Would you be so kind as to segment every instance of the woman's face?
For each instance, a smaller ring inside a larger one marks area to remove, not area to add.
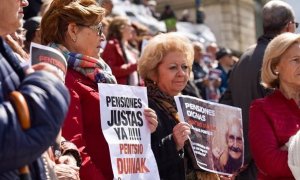
[[[122,30],[121,28],[122,38],[123,40],[127,41],[133,38],[133,34],[132,31],[133,33],[133,28],[129,22],[127,22],[124,26]]]
[[[97,25],[92,28],[88,26],[84,26],[78,25],[78,29],[79,29],[76,35],[76,40],[73,44],[74,48],[73,46],[75,52],[83,54],[89,56],[97,58],[99,58],[99,53],[101,46],[100,42],[105,40],[105,37],[103,33],[102,32],[100,36],[100,28],[101,24]]]
[[[275,69],[279,74],[279,79],[280,85],[284,85],[288,87],[295,88],[299,89],[300,87],[300,43],[296,43],[286,50],[286,51],[282,56],[279,62]]]
[[[22,24],[22,20],[24,15],[23,11],[23,7],[24,7],[28,6],[28,1],[26,0],[0,0],[0,15],[1,19],[0,24],[0,35],[4,35],[15,32]]]
[[[183,53],[179,52],[169,52],[163,59],[161,63],[158,66],[158,72],[154,80],[157,84],[160,90],[165,93],[171,96],[173,96],[177,95],[183,90],[186,85],[189,78],[190,70],[188,66],[188,62],[186,58]]]

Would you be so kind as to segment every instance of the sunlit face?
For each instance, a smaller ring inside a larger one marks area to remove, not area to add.
[[[133,28],[129,22],[128,23],[124,25],[123,29],[121,29],[122,37],[122,39],[127,41],[133,38],[133,32],[132,34]]]
[[[203,58],[203,54],[202,49],[198,47],[194,47],[194,61],[197,62],[201,61]]]
[[[102,35],[98,35],[98,31],[99,32],[96,28],[94,29],[91,28],[87,26],[78,26],[79,30],[76,37],[77,37],[75,44],[74,42],[75,51],[82,54],[93,57],[98,58],[101,46],[100,42],[105,40],[105,37],[103,33],[100,34]]]
[[[226,65],[228,67],[233,67],[235,63],[234,58],[233,60],[232,55],[225,55],[222,59],[223,63],[224,61],[224,65]]]
[[[29,6],[28,5],[28,1],[26,0],[0,0],[0,15],[1,19],[0,24],[0,35],[4,35],[12,33],[18,29],[20,26],[21,28],[22,23],[21,23],[24,15],[23,11],[23,7]]]
[[[227,136],[228,148],[228,152],[230,156],[234,159],[238,159],[242,156],[243,152],[243,148],[242,133],[241,127],[238,124],[234,123],[236,124],[232,124],[229,128]]]
[[[177,95],[183,90],[186,85],[189,78],[190,70],[188,66],[188,62],[186,58],[183,53],[179,52],[170,52],[165,56],[160,64],[159,63],[157,75],[155,79],[156,82],[160,90],[165,93],[171,96],[173,96]]]
[[[300,89],[300,43],[296,43],[286,50],[286,52],[282,55],[278,65],[277,65],[275,69],[279,74],[279,80],[280,86],[284,85],[284,87],[288,87],[296,89]]]

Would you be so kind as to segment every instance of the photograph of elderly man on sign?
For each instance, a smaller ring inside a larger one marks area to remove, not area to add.
[[[189,137],[190,145],[194,155],[194,161],[193,165],[197,168],[201,169],[221,175],[225,175],[230,177],[238,172],[243,165],[244,157],[244,151],[243,153],[244,145],[241,109],[239,108],[207,101],[189,96],[181,95],[175,97],[176,103],[181,120],[187,122],[191,127],[191,134]]]

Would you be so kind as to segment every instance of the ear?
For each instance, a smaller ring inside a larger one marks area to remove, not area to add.
[[[158,80],[158,74],[157,73],[153,73],[151,76],[151,79],[155,82],[159,81]]]
[[[72,40],[76,39],[75,40],[77,39],[76,35],[77,37],[78,27],[75,23],[69,23],[67,29],[67,35],[69,35],[69,36]]]
[[[150,79],[155,83],[157,83],[159,78],[158,70],[157,69],[153,71],[149,74],[148,78]]]
[[[277,76],[279,73],[279,68],[277,64],[273,69],[273,71]]]
[[[294,24],[292,23],[288,23],[285,29],[285,32],[289,32],[294,33],[295,31]]]

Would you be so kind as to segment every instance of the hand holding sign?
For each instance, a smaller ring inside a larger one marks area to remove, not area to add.
[[[37,71],[42,71],[40,70],[46,71],[51,73],[57,77],[61,80],[64,81],[64,79],[62,79],[62,78],[58,73],[57,69],[53,66],[47,63],[37,63],[39,64],[31,65],[33,66],[26,71],[28,75],[29,74],[32,72]]]
[[[31,43],[30,50],[30,52],[31,58],[30,58],[32,66],[32,68],[33,69],[28,68],[30,69],[25,73],[29,73],[32,72],[32,69],[39,70],[45,70],[54,74],[55,75],[64,82],[67,69],[67,62],[65,58],[61,52],[53,48],[46,46],[34,43]],[[44,63],[40,65],[37,65],[41,63]]]
[[[120,85],[99,83],[98,86],[101,102],[100,100],[101,122],[101,127],[105,138],[109,146],[114,179],[126,179],[130,180],[141,179],[159,179],[158,171],[154,155],[151,148],[150,142],[151,132],[155,131],[158,123],[156,113],[151,109],[147,108],[147,93],[145,87],[139,87]]]
[[[176,144],[176,147],[178,151],[182,149],[185,143],[185,142],[188,138],[191,133],[190,126],[188,123],[184,122],[181,122],[177,124],[173,129],[173,137]]]
[[[149,128],[150,128],[151,133],[152,133],[156,130],[158,123],[157,119],[157,115],[156,115],[155,111],[149,108],[145,108],[144,111],[145,119],[147,120]]]

